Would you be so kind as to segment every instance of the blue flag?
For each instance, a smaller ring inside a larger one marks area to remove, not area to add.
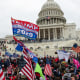
[[[15,49],[18,51],[22,51],[21,52],[23,51],[23,46],[22,46],[18,43]]]
[[[33,57],[32,60],[36,63],[38,63],[38,58],[37,57]]]
[[[19,56],[15,53],[14,52],[12,56],[15,58]]]
[[[50,59],[46,58],[46,64],[50,64],[49,60]]]
[[[5,52],[5,55],[11,57],[12,57],[11,53],[7,52]]]

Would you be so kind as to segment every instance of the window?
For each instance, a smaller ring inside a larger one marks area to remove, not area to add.
[[[33,47],[30,47],[30,50],[33,50]]]
[[[46,49],[49,49],[49,46],[46,46]]]

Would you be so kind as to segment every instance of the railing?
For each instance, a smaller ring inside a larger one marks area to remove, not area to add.
[[[22,41],[24,43],[37,43],[50,42],[54,42],[63,41],[74,40],[78,40],[75,38],[71,38],[73,39],[61,39],[49,40],[44,39],[34,40],[19,40]],[[13,40],[8,42],[6,43],[8,44],[18,44]]]

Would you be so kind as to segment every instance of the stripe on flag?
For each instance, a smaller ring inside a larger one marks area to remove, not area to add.
[[[48,58],[46,58],[46,64],[44,70],[44,74],[50,76],[52,75],[52,71]]]
[[[5,80],[5,77],[1,67],[0,65],[0,80]]]
[[[27,63],[21,70],[21,71],[28,79],[29,80],[34,80],[35,76],[32,66],[31,61],[28,55],[26,54],[28,54],[25,49],[24,47],[23,52],[24,59]]]
[[[46,64],[44,72],[45,75],[51,76],[52,74],[51,68],[50,64]]]

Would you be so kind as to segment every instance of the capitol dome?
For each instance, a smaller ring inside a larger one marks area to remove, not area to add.
[[[52,24],[66,23],[66,19],[64,18],[64,14],[59,5],[53,0],[46,0],[48,1],[44,3],[41,9],[41,10],[38,15],[39,17],[37,20],[37,24],[39,25]],[[57,20],[57,21],[56,22],[56,20]]]
[[[45,9],[49,9],[53,8],[56,9],[60,9],[60,6],[55,2],[53,1],[55,0],[49,0],[42,6],[42,10]]]

